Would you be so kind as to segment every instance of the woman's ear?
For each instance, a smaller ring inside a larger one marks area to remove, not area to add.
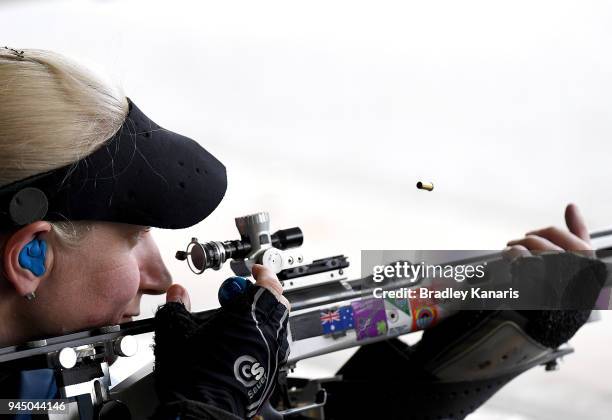
[[[51,223],[44,221],[39,221],[27,225],[14,232],[8,239],[5,244],[2,255],[4,272],[7,280],[19,295],[26,297],[32,297],[42,281],[48,277],[50,273],[53,259],[52,254],[52,248],[48,242],[48,234],[52,228]]]

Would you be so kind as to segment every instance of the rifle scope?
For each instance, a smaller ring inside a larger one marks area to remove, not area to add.
[[[300,228],[296,227],[281,230],[269,235],[269,218],[266,212],[252,215],[236,218],[236,225],[241,235],[241,239],[222,242],[216,241],[201,243],[196,238],[192,238],[185,251],[177,251],[175,257],[182,261],[187,260],[189,266],[194,273],[200,274],[207,269],[219,270],[228,259],[241,260],[250,258],[262,249],[273,248],[284,250],[301,246],[303,242],[303,234]]]

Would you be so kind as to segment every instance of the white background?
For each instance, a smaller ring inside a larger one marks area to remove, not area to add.
[[[529,229],[562,223],[563,206],[571,200],[580,205],[592,229],[612,225],[612,195],[607,191],[612,129],[612,3],[593,1],[411,1],[208,2],[100,1],[0,1],[0,43],[16,48],[53,49],[107,73],[158,124],[196,139],[228,166],[229,187],[225,200],[210,218],[189,230],[154,233],[176,280],[189,288],[195,310],[215,306],[217,285],[230,271],[197,277],[172,258],[176,249],[183,248],[193,235],[205,241],[236,238],[233,217],[261,210],[270,210],[274,229],[299,225],[306,234],[306,250],[313,258],[342,253],[350,255],[357,277],[360,249],[497,249]],[[521,376],[493,398],[474,418],[526,419],[607,418],[612,409],[612,388],[609,384],[612,318],[605,313],[603,322],[586,326],[572,342],[578,353],[567,358],[560,372],[550,374],[538,369]],[[303,363],[299,372],[310,375],[329,374],[348,356],[346,352]],[[434,181],[434,193],[415,190],[416,181]],[[160,299],[146,299],[142,316],[150,316]]]

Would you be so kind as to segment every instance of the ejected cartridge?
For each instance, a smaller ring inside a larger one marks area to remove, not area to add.
[[[417,189],[421,189],[429,191],[431,191],[435,188],[434,187],[433,183],[422,182],[418,181],[416,185]]]

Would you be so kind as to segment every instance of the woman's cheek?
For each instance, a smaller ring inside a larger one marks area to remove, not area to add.
[[[90,277],[94,284],[94,294],[93,299],[97,304],[97,312],[106,320],[110,323],[118,323],[130,303],[138,293],[140,278],[140,272],[137,263],[127,263],[104,272],[97,272]],[[96,321],[99,324],[101,320]]]

